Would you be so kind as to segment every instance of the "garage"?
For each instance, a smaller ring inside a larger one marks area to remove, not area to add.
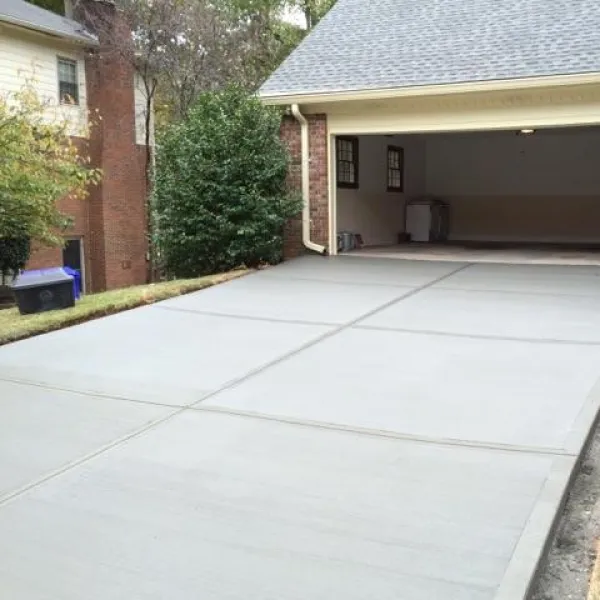
[[[288,257],[307,251],[361,256],[365,253],[417,258],[550,262],[598,263],[600,177],[596,168],[600,145],[600,5],[590,0],[580,4],[534,0],[480,0],[472,6],[456,0],[397,0],[392,11],[387,0],[346,0],[335,7],[321,24],[260,88],[262,101],[286,111],[281,134],[291,153],[290,181],[301,191],[306,205],[300,222],[287,231]],[[434,234],[427,237],[427,220],[435,221]]]
[[[600,263],[600,131],[599,127],[524,127],[504,130],[370,135],[340,135],[335,138],[336,176],[333,207],[335,214],[337,251],[357,255],[381,255],[416,258],[455,258],[488,261]]]

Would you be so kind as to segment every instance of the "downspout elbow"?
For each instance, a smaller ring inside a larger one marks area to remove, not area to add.
[[[293,115],[299,123],[301,128],[301,160],[303,212],[302,213],[302,240],[305,247],[312,251],[323,255],[327,255],[327,248],[312,241],[311,236],[310,201],[310,160],[309,153],[310,149],[309,126],[307,119],[301,112],[298,104],[291,105],[291,111]]]

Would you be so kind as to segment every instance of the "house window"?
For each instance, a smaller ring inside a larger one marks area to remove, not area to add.
[[[59,93],[60,104],[79,104],[78,66],[76,61],[70,59],[58,58],[58,71]]]
[[[358,154],[359,150],[358,138],[342,137],[337,137],[337,181],[338,187],[355,188],[359,188],[359,180],[358,176],[359,170]]]
[[[388,146],[388,191],[393,191],[404,192],[404,152],[403,148],[394,146]]]

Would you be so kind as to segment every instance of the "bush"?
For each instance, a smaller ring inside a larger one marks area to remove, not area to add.
[[[25,266],[29,258],[30,252],[30,242],[28,237],[22,236],[21,237],[5,238],[0,238],[0,308],[13,304],[14,299],[10,285],[15,277]]]
[[[32,240],[44,245],[59,245],[63,243],[62,230],[70,224],[70,218],[61,213],[57,205],[57,200],[68,195],[74,199],[82,199],[87,196],[89,184],[99,182],[100,171],[89,168],[89,157],[80,155],[76,145],[69,133],[67,119],[47,120],[47,104],[38,96],[33,82],[27,82],[19,92],[0,94],[0,238],[9,241],[23,239]]]
[[[225,91],[209,93],[202,96],[185,121],[169,128],[160,139],[157,152],[154,198],[155,236],[160,257],[169,274],[179,277],[193,277],[225,270],[242,265],[252,267],[264,262],[271,263],[280,262],[282,255],[282,233],[285,222],[301,210],[301,200],[286,189],[288,155],[279,137],[280,114],[237,88]]]
[[[0,285],[6,284],[7,280],[12,278],[20,272],[25,266],[29,258],[30,252],[30,239],[24,236],[23,237],[7,238],[0,238]]]

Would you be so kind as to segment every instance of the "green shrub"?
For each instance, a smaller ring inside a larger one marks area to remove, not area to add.
[[[242,265],[252,267],[264,262],[273,263],[281,261],[283,225],[301,210],[301,200],[286,189],[288,155],[279,137],[280,114],[237,88],[203,95],[185,121],[171,127],[161,137],[157,150],[154,202],[155,234],[161,261],[169,274],[179,277],[192,277],[229,269]]]
[[[5,238],[0,238],[0,285],[6,284],[15,275],[24,268],[29,258],[30,252],[30,239],[24,236],[23,237]]]

